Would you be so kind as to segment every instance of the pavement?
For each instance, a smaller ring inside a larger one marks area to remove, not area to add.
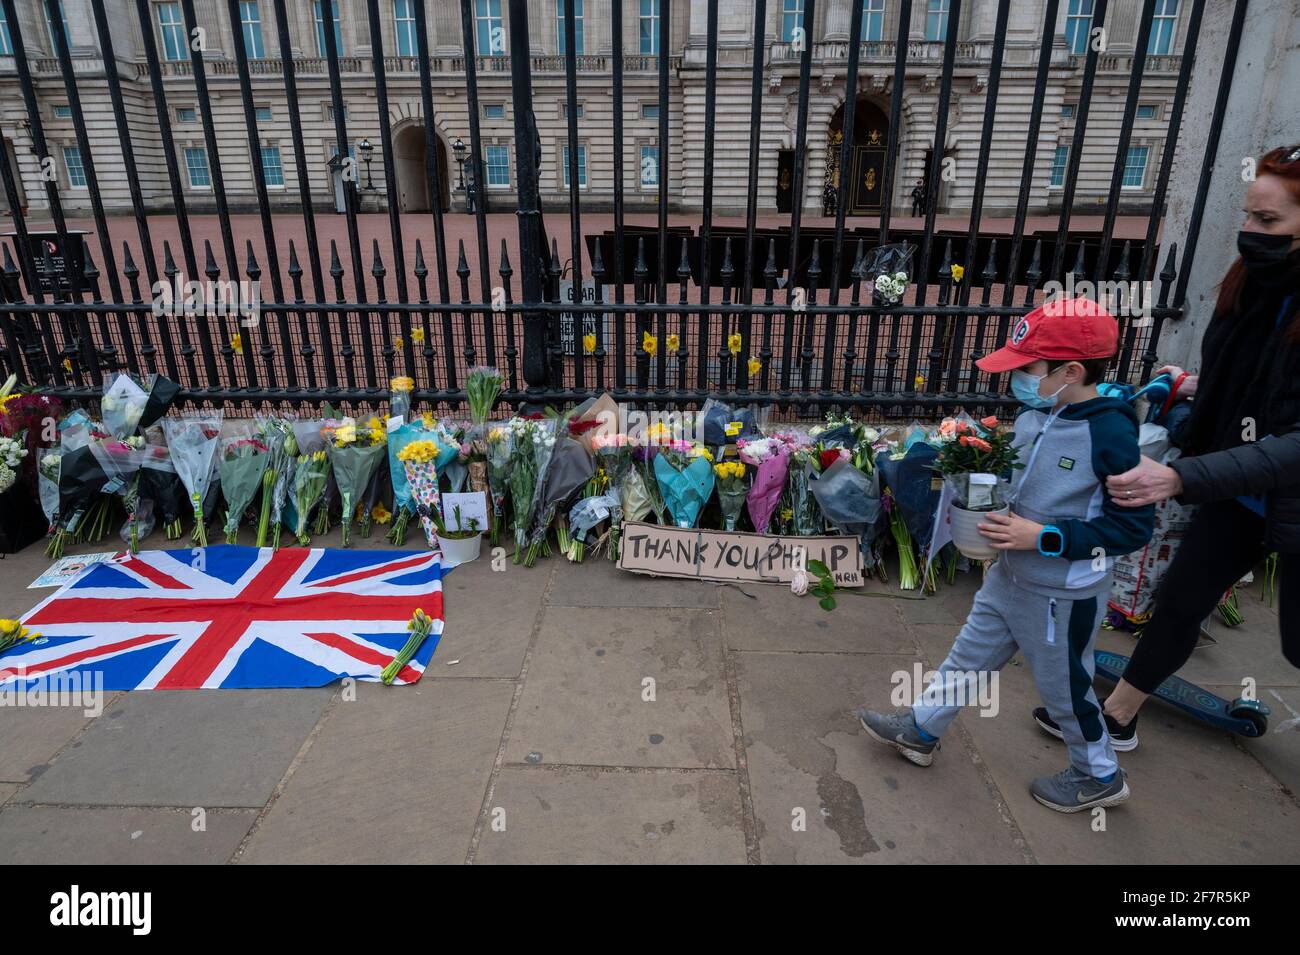
[[[25,863],[394,863],[1272,863],[1300,861],[1300,674],[1280,657],[1275,611],[1258,601],[1258,585],[1242,590],[1243,626],[1212,629],[1220,643],[1197,650],[1182,675],[1231,697],[1248,676],[1275,714],[1265,739],[1238,739],[1154,702],[1143,713],[1138,750],[1121,756],[1134,795],[1102,816],[1055,814],[1030,799],[1028,781],[1065,767],[1064,749],[1029,721],[1036,692],[1019,657],[1002,672],[998,716],[962,713],[931,768],[922,770],[866,738],[848,711],[859,703],[889,708],[892,674],[941,661],[969,607],[978,570],[920,600],[876,581],[829,613],[773,584],[722,585],[622,573],[602,556],[577,566],[555,558],[495,571],[486,546],[481,559],[452,570],[445,582],[446,632],[424,678],[414,686],[115,693],[97,717],[69,707],[0,707],[0,859]],[[0,561],[0,607],[12,616],[50,593],[24,589],[49,563],[38,544]],[[1104,632],[1101,645],[1125,651],[1132,638]]]

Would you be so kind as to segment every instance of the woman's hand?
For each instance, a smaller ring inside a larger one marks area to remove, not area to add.
[[[1142,455],[1138,465],[1128,471],[1107,478],[1107,490],[1116,503],[1125,507],[1138,507],[1175,497],[1183,491],[1182,481],[1177,471]]]
[[[990,541],[992,547],[998,550],[1037,550],[1039,536],[1044,526],[1024,518],[1012,512],[1007,515],[992,513],[986,515],[985,522],[978,524],[979,533]]]
[[[1196,393],[1199,375],[1188,375],[1182,367],[1171,365],[1166,365],[1157,370],[1156,375],[1168,374],[1177,385],[1177,389],[1173,396],[1175,400],[1192,398]],[[1181,384],[1177,382],[1182,378]]]

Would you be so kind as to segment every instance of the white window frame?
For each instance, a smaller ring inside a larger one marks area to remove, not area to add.
[[[393,0],[394,30],[394,50],[397,55],[407,57],[418,57],[418,42],[414,0]],[[402,51],[405,45],[406,51]]]
[[[187,145],[182,147],[182,157],[186,171],[186,179],[189,189],[196,191],[209,191],[213,190],[210,158],[208,157],[205,145]],[[190,152],[200,152],[203,157],[203,168],[208,181],[204,184],[196,184],[193,177],[194,169],[190,162]]]
[[[286,185],[282,152],[278,143],[264,143],[260,144],[262,154],[260,158],[263,177],[267,189],[284,189]],[[266,154],[268,150],[274,150],[276,165],[279,171],[279,183],[272,183],[267,177],[267,171]]]
[[[313,18],[319,57],[324,58],[328,56],[326,47],[323,17],[323,10],[320,0],[313,0]],[[341,0],[334,0],[332,7],[337,56],[341,58],[345,55],[345,48],[341,29],[340,8]]]
[[[1086,55],[1091,37],[1091,32],[1095,8],[1095,0],[1069,0],[1064,35],[1068,51],[1073,55]]]
[[[578,148],[579,181],[578,186],[580,192],[587,189],[589,184],[589,175],[587,164],[586,144],[580,141]],[[560,166],[561,170],[560,182],[563,189],[568,190],[570,185],[569,181],[568,142],[561,144]]]
[[[638,189],[648,191],[658,191],[662,175],[662,155],[657,142],[643,142],[638,144],[637,160],[637,183]],[[656,165],[654,182],[646,182],[644,178],[644,162],[648,150],[654,150]]]
[[[12,39],[7,19],[3,9],[0,9],[0,56],[12,56],[14,52],[13,48]]]
[[[1121,177],[1121,190],[1142,191],[1147,188],[1147,178],[1151,163],[1151,147],[1146,144],[1130,144],[1124,160],[1124,167]],[[1139,182],[1132,184],[1127,181],[1129,177],[1130,163],[1135,151],[1141,151],[1142,162],[1140,168]]]
[[[175,0],[155,4],[155,18],[159,33],[161,59],[168,62],[181,62],[188,58],[188,39],[180,3]],[[163,11],[176,15],[176,20],[163,21]],[[173,44],[177,45],[175,49],[171,49]],[[173,41],[169,44],[169,35]]]
[[[1147,54],[1164,56],[1172,55],[1178,32],[1178,20],[1180,9],[1179,0],[1156,0]]]
[[[1052,161],[1049,170],[1048,185],[1050,189],[1064,189],[1064,182],[1069,168],[1071,143],[1057,143],[1054,149]],[[1055,181],[1058,167],[1058,156],[1061,160],[1059,164],[1060,174],[1060,182]]]
[[[51,52],[57,56],[57,47],[55,39],[53,22],[49,18],[47,10],[43,1],[39,3],[47,29],[47,38],[50,44]],[[66,11],[63,0],[59,0],[59,13],[64,33],[70,52],[72,47],[71,36],[66,15]]]
[[[66,179],[70,188],[81,189],[88,189],[84,158],[81,154],[79,145],[62,145],[62,153]],[[76,168],[78,169],[81,181],[76,183],[73,179],[73,164],[69,159],[70,154],[75,155],[76,161]]]
[[[927,0],[925,15],[925,39],[929,42],[945,42],[950,19],[950,0]]]
[[[804,0],[782,0],[780,13],[781,19],[779,34],[781,42],[789,43],[793,42],[796,30],[802,27],[804,16],[805,5]]]
[[[504,120],[507,118],[506,104],[502,102],[494,103],[482,103],[483,120],[497,121]],[[500,109],[500,116],[489,115],[488,109]]]
[[[258,0],[240,0],[239,7],[241,32],[243,37],[246,55],[250,60],[265,59],[265,46],[260,15],[260,8]]]
[[[574,14],[575,38],[575,56],[585,55],[584,0],[555,0],[557,29],[557,53],[565,56],[565,12],[568,4],[575,4]]]
[[[638,13],[638,48],[641,55],[658,55],[659,31],[659,23],[661,11],[661,6],[659,0],[639,0]]]
[[[507,52],[506,38],[504,29],[501,0],[474,0],[475,49],[478,56],[504,56]]]
[[[885,10],[885,0],[861,0],[863,12],[862,11],[861,41],[868,42],[879,42],[884,40]]]
[[[511,185],[510,164],[511,157],[509,145],[500,143],[493,143],[484,146],[483,164],[486,189],[496,189],[500,190],[509,189]],[[493,166],[491,159],[494,150],[505,150],[505,159],[506,181],[502,183],[493,183],[491,174]]]

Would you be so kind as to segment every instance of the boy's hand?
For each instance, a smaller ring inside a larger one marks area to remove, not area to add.
[[[1044,525],[1023,518],[1013,512],[1006,515],[991,513],[987,515],[984,522],[978,525],[978,529],[982,536],[986,537],[994,548],[1000,550],[1023,550],[1036,551],[1038,547],[1038,539]]]

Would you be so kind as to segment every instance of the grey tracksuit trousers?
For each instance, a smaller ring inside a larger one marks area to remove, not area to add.
[[[962,707],[945,703],[963,698],[956,685],[968,682],[970,673],[998,671],[1020,650],[1032,672],[1039,694],[1052,720],[1060,725],[1073,767],[1092,777],[1107,777],[1119,768],[1093,687],[1095,635],[1105,611],[1104,600],[1092,595],[1073,600],[1038,594],[1014,583],[1002,559],[989,569],[967,619],[935,679],[912,705],[916,722],[928,735],[941,736]]]

